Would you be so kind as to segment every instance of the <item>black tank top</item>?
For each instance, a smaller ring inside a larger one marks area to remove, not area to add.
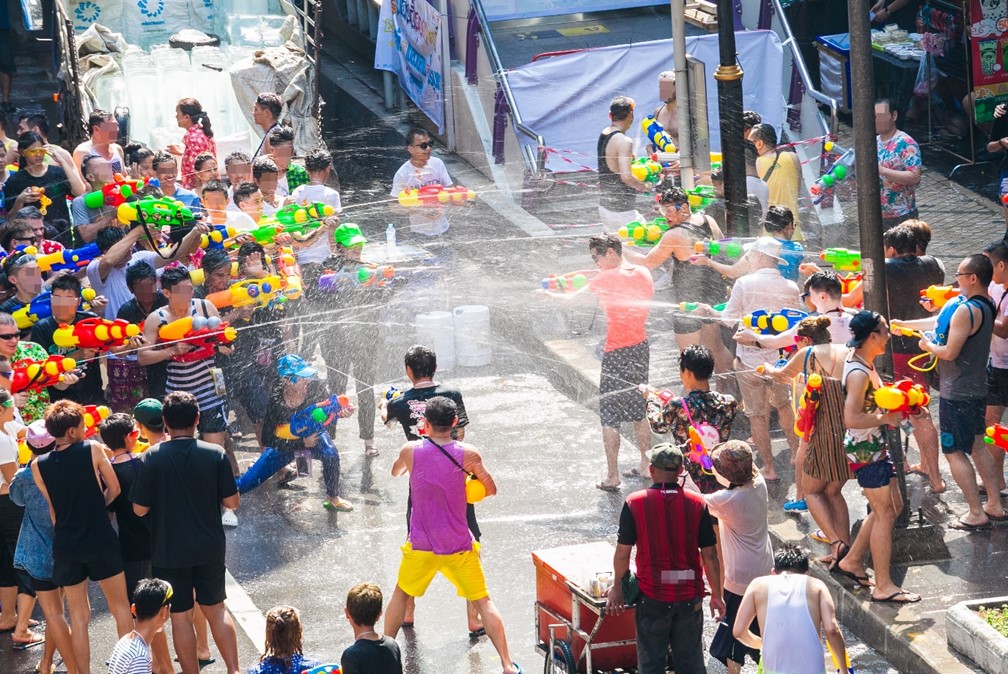
[[[606,159],[606,152],[609,142],[615,135],[624,133],[618,130],[607,133],[601,133],[597,145],[599,185],[599,205],[612,212],[623,212],[633,210],[636,194],[636,190],[624,184],[618,173],[613,172],[608,166]]]
[[[678,300],[688,302],[701,302],[713,305],[726,301],[726,284],[721,274],[712,268],[693,264],[676,259],[674,263],[672,278],[672,287]],[[707,216],[703,216],[703,225],[686,222],[676,228],[690,234],[695,240],[712,239],[713,235]]]
[[[72,444],[61,451],[53,451],[37,459],[39,470],[55,512],[56,520],[54,531],[53,555],[85,562],[112,551],[118,552],[118,540],[110,521],[101,487],[96,479],[91,456],[91,441]]]

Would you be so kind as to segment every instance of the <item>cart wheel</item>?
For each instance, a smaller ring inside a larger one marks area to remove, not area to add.
[[[561,641],[555,641],[552,656],[553,672],[567,674],[575,674],[576,670],[571,648],[569,642],[563,640]]]

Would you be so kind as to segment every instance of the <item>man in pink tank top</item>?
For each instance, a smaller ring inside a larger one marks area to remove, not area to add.
[[[479,544],[474,541],[466,518],[467,478],[478,480],[484,486],[486,495],[496,495],[496,486],[478,451],[472,447],[452,440],[451,431],[458,421],[456,404],[446,396],[434,396],[427,401],[423,419],[426,438],[404,445],[392,466],[392,475],[396,477],[409,473],[412,502],[408,540],[402,547],[402,557],[395,590],[387,608],[384,633],[394,639],[402,624],[408,598],[422,596],[438,571],[456,587],[458,594],[474,605],[482,617],[485,630],[500,657],[504,674],[520,674],[523,670],[510,656],[502,617],[489,596],[479,554]]]

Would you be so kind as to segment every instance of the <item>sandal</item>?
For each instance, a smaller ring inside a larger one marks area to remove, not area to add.
[[[839,568],[839,564],[846,556],[849,552],[850,546],[842,541],[838,540],[831,543],[830,546],[832,552],[833,546],[837,546],[836,552],[833,556],[833,562],[829,567],[828,571],[833,572]]]

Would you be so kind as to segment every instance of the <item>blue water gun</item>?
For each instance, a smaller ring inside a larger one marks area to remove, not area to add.
[[[77,249],[63,249],[49,254],[41,255],[32,247],[27,248],[26,252],[35,255],[38,266],[42,272],[55,272],[65,270],[76,271],[86,266],[94,259],[102,254],[96,243],[89,243]]]
[[[340,665],[334,664],[323,664],[325,665],[320,665],[311,669],[302,670],[301,674],[340,674],[341,670]]]
[[[769,311],[762,309],[756,311],[743,317],[742,324],[747,328],[760,334],[773,335],[783,333],[797,325],[804,318],[808,317],[808,313],[800,310],[784,308],[777,312]]]
[[[46,291],[37,296],[28,304],[13,312],[12,316],[20,330],[27,330],[31,328],[39,321],[52,316],[51,300],[52,296],[51,291]],[[87,303],[96,298],[96,292],[90,288],[83,288],[81,295],[81,307],[87,309]]]
[[[292,415],[288,424],[277,427],[276,434],[279,438],[290,440],[302,439],[319,434],[337,418],[341,410],[350,407],[349,398],[344,394],[338,394],[319,402],[308,405]]]

